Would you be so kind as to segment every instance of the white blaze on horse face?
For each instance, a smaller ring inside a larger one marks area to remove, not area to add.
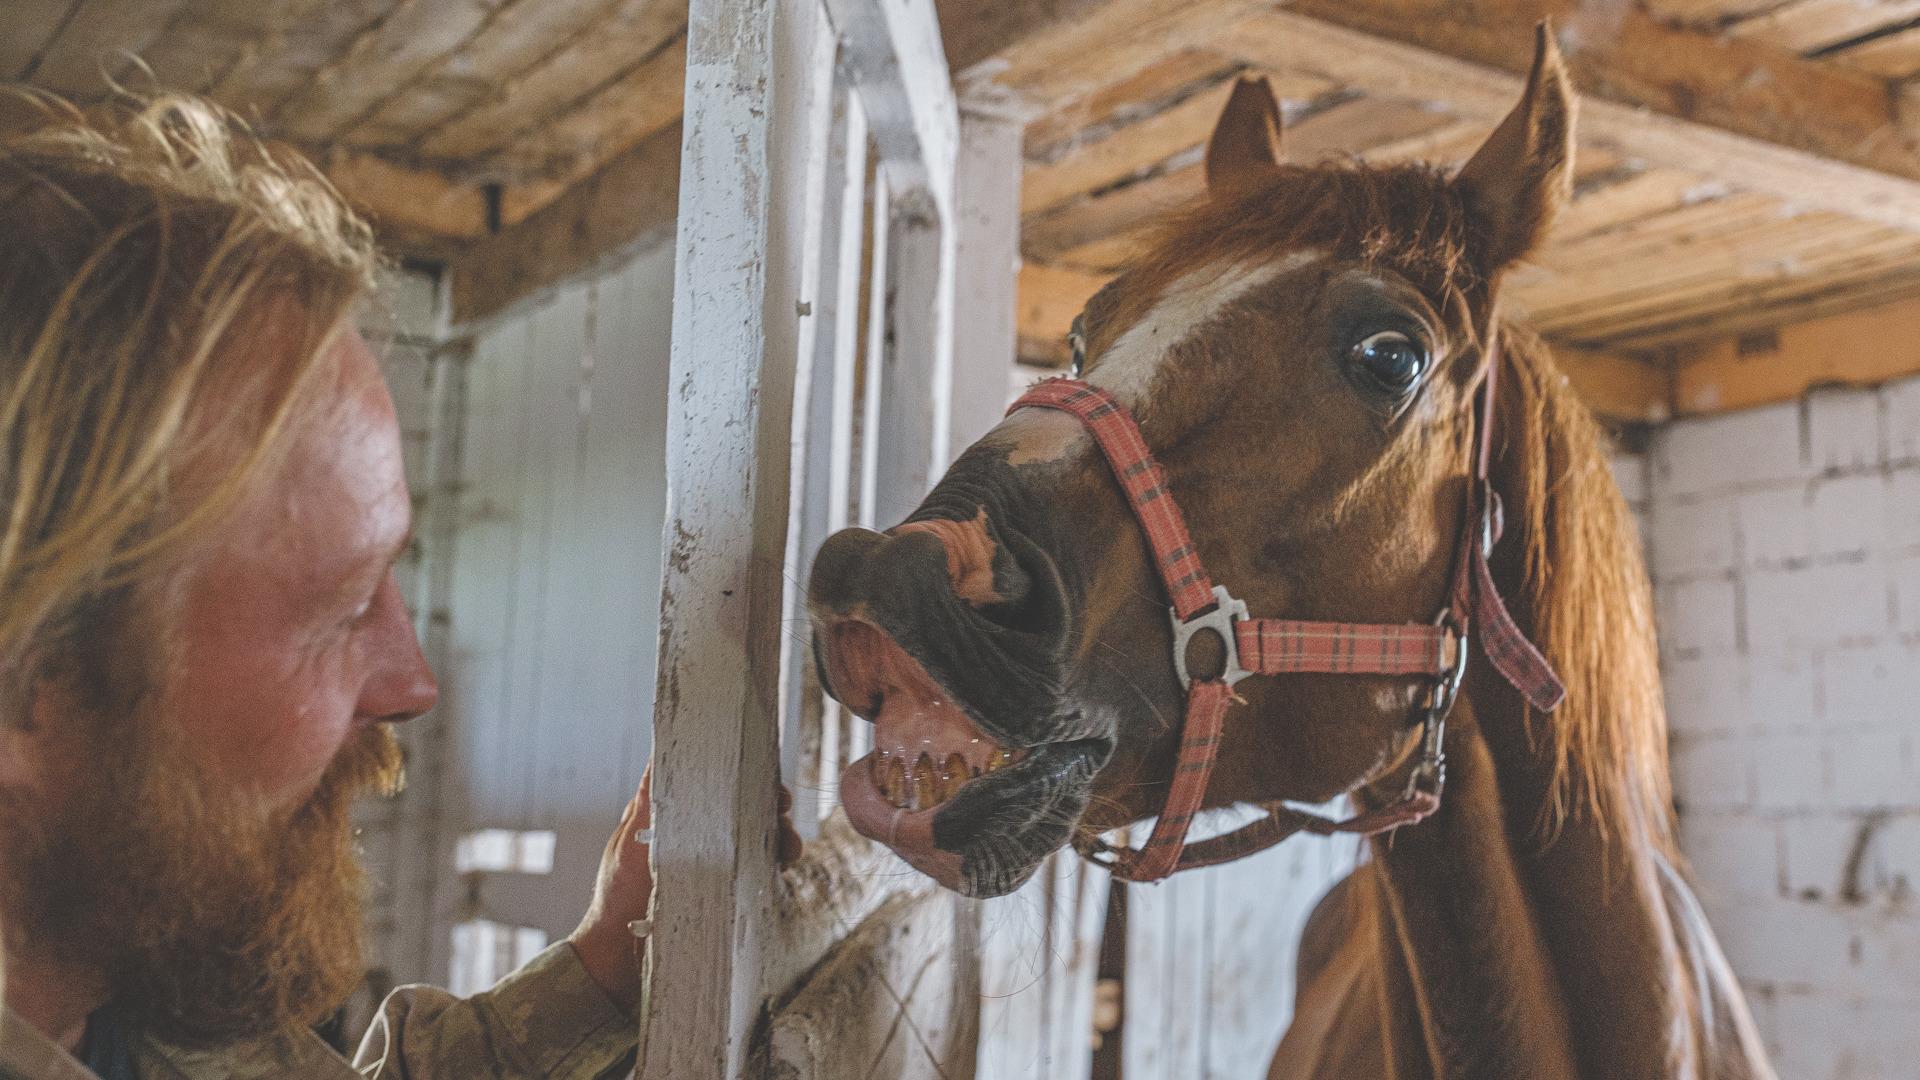
[[[1085,431],[1078,419],[1066,413],[1048,409],[1022,408],[1009,416],[995,429],[995,435],[1013,443],[1006,462],[1013,467],[1059,460],[1078,448],[1085,437]]]
[[[1324,253],[1312,249],[1292,253],[1270,262],[1207,266],[1191,271],[1172,282],[1140,321],[1128,328],[1112,346],[1101,353],[1086,378],[1089,383],[1107,390],[1136,413],[1151,394],[1166,355],[1256,288],[1320,260]]]

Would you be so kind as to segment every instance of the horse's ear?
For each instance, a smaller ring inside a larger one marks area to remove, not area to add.
[[[1210,188],[1216,190],[1242,183],[1271,169],[1278,164],[1282,121],[1278,102],[1267,78],[1238,79],[1208,144],[1205,161],[1206,178]]]
[[[1482,260],[1490,273],[1526,255],[1544,237],[1561,208],[1571,199],[1574,144],[1574,101],[1565,68],[1547,23],[1543,22],[1536,27],[1536,56],[1521,100],[1461,170],[1457,180],[1477,218]]]

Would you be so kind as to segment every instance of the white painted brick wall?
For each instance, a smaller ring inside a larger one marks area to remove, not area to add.
[[[1796,403],[1669,424],[1653,438],[1640,514],[1647,527],[1658,605],[1682,842],[1704,903],[1751,998],[1781,1075],[1794,1080],[1912,1080],[1920,1071],[1920,834],[1920,378],[1874,390],[1821,390]]]

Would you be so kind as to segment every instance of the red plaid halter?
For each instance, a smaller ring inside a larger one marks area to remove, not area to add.
[[[1489,348],[1488,373],[1479,395],[1477,452],[1449,603],[1430,624],[1361,624],[1249,618],[1245,603],[1210,581],[1165,478],[1132,414],[1109,393],[1078,379],[1051,379],[1033,386],[1009,410],[1032,407],[1063,411],[1079,419],[1098,444],[1135,513],[1171,602],[1174,665],[1188,696],[1177,764],[1167,800],[1143,849],[1116,848],[1096,838],[1075,840],[1081,853],[1127,881],[1157,881],[1181,870],[1227,862],[1275,845],[1296,832],[1378,834],[1420,821],[1438,809],[1444,782],[1443,728],[1465,672],[1469,626],[1479,626],[1479,644],[1495,668],[1541,712],[1556,709],[1566,692],[1553,669],[1515,624],[1495,588],[1486,560],[1500,532],[1499,500],[1488,483],[1497,351]],[[1403,795],[1396,802],[1339,822],[1281,802],[1263,805],[1266,817],[1232,832],[1189,844],[1185,838],[1204,797],[1218,753],[1221,726],[1238,681],[1248,676],[1300,672],[1421,676],[1434,680],[1422,712],[1421,754]],[[1213,631],[1225,650],[1225,665],[1218,676],[1194,679],[1186,668],[1187,645],[1201,631]]]

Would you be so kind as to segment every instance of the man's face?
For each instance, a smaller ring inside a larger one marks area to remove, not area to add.
[[[144,598],[117,636],[126,639],[104,667],[127,685],[77,694],[51,686],[34,697],[34,727],[46,733],[34,791],[0,790],[0,812],[22,825],[7,851],[0,906],[9,920],[9,947],[98,972],[117,1005],[167,1038],[205,1044],[315,1020],[340,1001],[359,977],[360,874],[349,833],[351,799],[359,792],[396,785],[400,761],[389,725],[430,709],[437,693],[391,571],[410,531],[410,509],[393,406],[365,342],[350,334],[328,356],[320,404],[291,433],[284,458],[256,482],[156,597]]]
[[[178,648],[166,677],[165,710],[212,777],[259,796],[268,810],[290,809],[311,795],[323,771],[349,739],[385,722],[408,720],[432,707],[437,691],[392,571],[409,538],[411,510],[393,404],[367,345],[354,333],[337,346],[339,377],[336,398],[293,443],[280,475],[254,490],[233,512],[231,523],[191,561],[176,592]]]

